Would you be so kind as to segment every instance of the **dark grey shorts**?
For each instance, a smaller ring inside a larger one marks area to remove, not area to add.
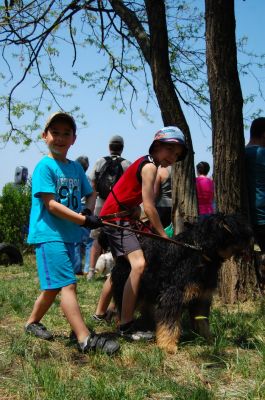
[[[110,247],[113,257],[117,257],[127,255],[132,252],[141,249],[141,247],[136,234],[127,230],[121,230],[110,227],[105,226],[103,231],[107,234]],[[130,223],[127,221],[116,221],[116,224],[125,227],[130,227]]]

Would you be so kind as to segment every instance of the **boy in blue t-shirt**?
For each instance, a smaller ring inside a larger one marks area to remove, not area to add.
[[[76,139],[76,125],[72,116],[63,112],[58,112],[51,115],[46,124],[42,136],[48,147],[50,153],[37,164],[32,177],[32,203],[28,243],[35,245],[36,257],[40,286],[42,291],[35,303],[31,314],[25,326],[25,332],[47,340],[52,339],[52,335],[40,321],[53,303],[58,293],[61,292],[61,307],[77,338],[79,351],[84,351],[99,349],[109,354],[116,352],[119,348],[119,344],[115,341],[90,333],[83,320],[77,300],[76,287],[76,279],[74,271],[75,254],[74,249],[74,243],[80,241],[81,233],[80,225],[94,229],[101,226],[100,218],[90,215],[81,214],[81,198],[85,196],[87,209],[94,210],[96,195],[89,183],[83,170],[79,163],[67,159],[67,152]]]

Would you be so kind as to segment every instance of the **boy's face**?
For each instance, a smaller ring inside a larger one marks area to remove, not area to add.
[[[167,167],[174,164],[181,155],[182,155],[183,151],[183,147],[181,144],[173,143],[175,144],[169,143],[157,143],[157,146],[153,149],[155,150],[153,155],[155,162],[163,167]]]
[[[61,120],[60,121],[56,121],[51,124],[46,132],[43,132],[42,136],[46,143],[50,151],[55,158],[65,159],[68,151],[71,145],[74,144],[76,137],[73,132],[72,126],[67,121]]]

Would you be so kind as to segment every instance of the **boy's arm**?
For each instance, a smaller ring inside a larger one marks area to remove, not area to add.
[[[155,229],[158,234],[164,237],[168,237],[167,236],[162,225],[157,211],[155,205],[154,183],[156,178],[157,170],[156,165],[149,163],[144,165],[141,172],[142,182],[142,193],[143,205],[145,213],[151,223],[153,228]]]
[[[154,193],[155,199],[158,199],[160,194],[161,188],[161,176],[160,172],[161,172],[159,168],[157,171],[157,172],[154,185]]]
[[[42,193],[41,196],[45,206],[49,212],[58,217],[70,221],[79,225],[83,225],[86,221],[86,217],[83,215],[76,212],[72,210],[60,203],[55,200],[55,198],[54,194],[50,193]]]
[[[83,215],[76,212],[72,210],[60,203],[55,200],[54,194],[47,194],[41,193],[41,197],[48,211],[54,215],[60,218],[65,219],[74,223],[78,225],[93,229],[103,226],[103,224],[100,218],[96,216],[91,215]]]

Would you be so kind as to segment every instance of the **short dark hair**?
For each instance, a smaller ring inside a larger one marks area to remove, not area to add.
[[[83,168],[85,172],[86,172],[89,166],[89,160],[87,156],[80,156],[76,159],[76,163],[77,161]]]
[[[120,142],[113,142],[109,144],[109,146],[110,152],[121,154],[123,150],[124,147],[122,143]]]
[[[254,120],[253,121],[250,128],[250,136],[251,138],[255,137],[256,138],[260,138],[265,131],[265,117],[260,117]]]
[[[196,168],[198,173],[203,175],[207,175],[210,170],[210,165],[206,162],[203,161],[199,163],[196,166]]]

